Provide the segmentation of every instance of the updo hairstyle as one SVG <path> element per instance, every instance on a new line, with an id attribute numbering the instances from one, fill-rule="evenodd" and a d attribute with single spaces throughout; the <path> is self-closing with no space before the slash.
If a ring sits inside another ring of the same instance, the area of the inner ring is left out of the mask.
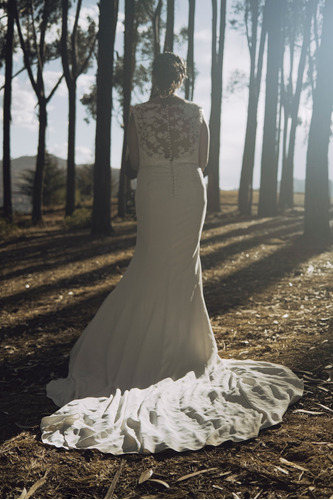
<path id="1" fill-rule="evenodd" d="M 152 73 L 153 79 L 153 86 L 155 86 L 157 95 L 162 98 L 166 98 L 174 93 L 176 89 L 180 87 L 186 75 L 186 64 L 182 58 L 171 52 L 165 52 L 158 55 L 154 60 Z"/>

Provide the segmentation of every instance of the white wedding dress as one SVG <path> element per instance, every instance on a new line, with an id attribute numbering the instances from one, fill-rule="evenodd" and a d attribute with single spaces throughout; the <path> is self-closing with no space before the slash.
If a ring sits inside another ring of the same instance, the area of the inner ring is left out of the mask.
<path id="1" fill-rule="evenodd" d="M 304 384 L 287 367 L 267 362 L 227 360 L 219 358 L 203 296 L 199 244 L 206 208 L 206 191 L 202 173 L 198 163 L 198 143 L 203 116 L 201 108 L 192 103 L 176 99 L 168 104 L 149 102 L 136 106 L 133 111 L 139 141 L 140 161 L 136 190 L 137 240 L 134 256 L 125 274 L 117 286 L 109 295 L 75 345 L 71 353 L 68 378 L 51 381 L 47 387 L 47 394 L 60 408 L 55 414 L 41 419 L 42 441 L 58 447 L 83 449 L 94 448 L 113 454 L 158 452 L 168 448 L 178 451 L 199 449 L 206 445 L 218 445 L 227 440 L 240 441 L 254 437 L 262 429 L 280 422 L 287 407 L 301 396 Z"/>

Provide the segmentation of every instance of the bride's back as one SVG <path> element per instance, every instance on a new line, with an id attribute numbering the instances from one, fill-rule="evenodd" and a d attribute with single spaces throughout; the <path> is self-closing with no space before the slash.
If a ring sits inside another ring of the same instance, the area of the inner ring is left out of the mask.
<path id="1" fill-rule="evenodd" d="M 140 168 L 151 165 L 162 164 L 166 166 L 171 163 L 184 164 L 191 164 L 196 168 L 198 165 L 198 157 L 200 132 L 203 119 L 202 109 L 197 105 L 191 102 L 173 96 L 166 99 L 153 99 L 145 103 L 141 104 L 135 106 L 133 111 L 138 139 L 140 163 Z"/>

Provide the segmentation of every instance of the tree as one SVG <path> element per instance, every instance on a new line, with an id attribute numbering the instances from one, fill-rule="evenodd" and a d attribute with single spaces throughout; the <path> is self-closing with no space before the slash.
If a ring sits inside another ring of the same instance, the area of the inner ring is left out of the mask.
<path id="1" fill-rule="evenodd" d="M 244 12 L 247 40 L 250 56 L 250 67 L 249 90 L 247 120 L 240 181 L 238 196 L 238 207 L 241 214 L 250 215 L 252 207 L 253 177 L 256 138 L 257 134 L 257 114 L 260 91 L 264 50 L 266 35 L 266 4 L 264 5 L 263 10 L 260 40 L 258 54 L 257 53 L 257 38 L 259 11 L 259 4 L 258 0 L 247 0 Z"/>
<path id="2" fill-rule="evenodd" d="M 317 57 L 317 72 L 316 83 L 313 95 L 313 107 L 308 142 L 306 168 L 304 236 L 315 241 L 326 241 L 330 236 L 329 213 L 329 186 L 328 163 L 328 152 L 331 130 L 330 131 L 333 103 L 333 53 L 332 49 L 333 37 L 333 1 L 325 0 L 323 15 L 323 23 L 321 41 Z"/>
<path id="3" fill-rule="evenodd" d="M 12 85 L 13 52 L 14 46 L 14 11 L 13 0 L 8 0 L 7 7 L 7 28 L 4 51 L 5 59 L 5 80 L 4 89 L 3 112 L 3 216 L 10 221 L 12 218 L 12 207 L 11 184 L 11 169 L 10 146 L 10 133 L 11 111 Z"/>
<path id="4" fill-rule="evenodd" d="M 82 0 L 78 0 L 76 10 L 75 19 L 70 39 L 68 33 L 68 20 L 69 0 L 62 0 L 62 22 L 61 45 L 61 54 L 63 70 L 68 90 L 68 135 L 67 158 L 66 206 L 65 211 L 66 215 L 71 215 L 75 208 L 75 141 L 76 119 L 76 96 L 77 80 L 80 75 L 86 71 L 89 66 L 93 52 L 96 40 L 95 29 L 95 23 L 91 20 L 87 31 L 83 32 L 79 25 L 79 22 Z"/>
<path id="5" fill-rule="evenodd" d="M 133 2 L 133 0 L 125 0 L 125 22 L 123 72 L 123 115 L 124 133 L 122 155 L 120 177 L 118 203 L 118 214 L 120 217 L 124 217 L 126 213 L 127 195 L 130 189 L 130 180 L 126 174 L 127 156 L 127 133 L 130 111 L 131 96 L 133 79 L 133 74 L 135 63 L 135 52 L 137 33 L 137 24 L 135 21 L 135 9 L 137 2 Z"/>
<path id="6" fill-rule="evenodd" d="M 58 167 L 56 158 L 46 152 L 45 155 L 45 166 L 44 170 L 42 194 L 43 201 L 43 205 L 47 206 L 62 203 L 64 198 L 65 176 L 64 169 Z M 22 172 L 20 181 L 19 192 L 33 201 L 34 181 L 34 171 L 29 169 Z"/>
<path id="7" fill-rule="evenodd" d="M 305 18 L 301 26 L 301 30 L 303 34 L 302 46 L 298 64 L 297 78 L 295 92 L 293 92 L 292 73 L 293 75 L 293 54 L 295 42 L 295 36 L 290 36 L 290 54 L 291 54 L 289 83 L 288 86 L 288 92 L 283 93 L 289 95 L 284 103 L 285 123 L 285 134 L 287 135 L 287 127 L 289 115 L 291 120 L 289 135 L 288 150 L 286 154 L 286 147 L 283 148 L 284 152 L 283 158 L 281 184 L 279 198 L 279 205 L 280 209 L 293 208 L 293 183 L 294 161 L 294 156 L 296 136 L 296 132 L 298 124 L 298 114 L 301 94 L 303 85 L 303 81 L 306 59 L 310 41 L 312 19 L 315 13 L 317 5 L 317 0 L 308 0 L 306 7 Z M 299 12 L 297 8 L 297 4 L 293 1 L 294 12 L 294 16 L 299 18 Z"/>
<path id="8" fill-rule="evenodd" d="M 212 0 L 212 49 L 211 72 L 211 109 L 209 122 L 211 138 L 209 162 L 207 167 L 208 177 L 207 200 L 207 209 L 212 212 L 220 212 L 220 206 L 219 169 L 220 147 L 221 117 L 222 95 L 222 73 L 223 63 L 224 41 L 226 14 L 226 0 L 221 0 L 220 5 L 219 36 L 217 39 L 217 23 L 218 17 L 217 10 L 217 0 Z"/>
<path id="9" fill-rule="evenodd" d="M 96 123 L 95 157 L 94 180 L 94 192 L 92 222 L 92 234 L 108 234 L 112 231 L 110 214 L 111 208 L 110 197 L 111 199 L 111 176 L 110 159 L 111 137 L 112 90 L 113 80 L 114 45 L 118 12 L 118 0 L 100 0 L 99 7 L 98 55 L 97 58 L 98 65 L 97 74 L 97 97 L 96 110 L 97 114 Z"/>
<path id="10" fill-rule="evenodd" d="M 47 117 L 47 106 L 61 82 L 63 74 L 51 91 L 48 96 L 46 96 L 43 72 L 45 63 L 49 59 L 57 57 L 56 44 L 46 44 L 46 33 L 48 28 L 53 24 L 58 22 L 60 10 L 60 4 L 58 0 L 46 0 L 38 2 L 35 7 L 34 0 L 29 0 L 21 6 L 21 10 L 18 9 L 18 0 L 13 0 L 16 22 L 21 48 L 23 52 L 24 64 L 27 71 L 33 89 L 38 100 L 39 118 L 38 147 L 34 183 L 32 211 L 32 224 L 38 224 L 42 223 L 42 191 L 45 159 L 46 139 Z M 37 59 L 37 72 L 36 77 L 33 73 L 32 64 L 33 59 Z M 21 24 L 21 18 L 26 19 L 26 36 L 24 36 Z"/>
<path id="11" fill-rule="evenodd" d="M 167 15 L 166 30 L 165 35 L 164 52 L 169 51 L 169 52 L 173 52 L 174 39 L 174 19 L 175 1 L 173 0 L 167 0 Z"/>
<path id="12" fill-rule="evenodd" d="M 195 4 L 195 0 L 189 0 L 189 6 L 188 29 L 188 39 L 187 62 L 187 77 L 185 81 L 185 99 L 189 100 L 193 100 L 194 88 L 195 77 L 194 58 L 194 38 Z"/>
<path id="13" fill-rule="evenodd" d="M 262 217 L 277 215 L 277 170 L 278 166 L 277 119 L 278 94 L 279 82 L 279 73 L 281 62 L 282 30 L 282 18 L 285 1 L 267 0 L 267 28 L 268 36 L 267 59 L 266 86 L 264 126 L 261 165 L 261 175 L 259 197 L 258 215 Z"/>

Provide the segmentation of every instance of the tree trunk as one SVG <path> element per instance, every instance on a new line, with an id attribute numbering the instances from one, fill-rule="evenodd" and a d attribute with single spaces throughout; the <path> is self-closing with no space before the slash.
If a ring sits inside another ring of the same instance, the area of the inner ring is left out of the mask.
<path id="1" fill-rule="evenodd" d="M 332 49 L 333 37 L 333 4 L 332 0 L 326 0 L 324 5 L 321 43 L 318 53 L 317 74 L 316 85 L 313 96 L 313 108 L 309 134 L 307 154 L 306 173 L 305 204 L 304 235 L 316 241 L 326 241 L 330 236 L 329 213 L 329 186 L 328 163 L 328 150 L 330 138 L 331 119 L 333 103 L 333 53 Z"/>
<path id="2" fill-rule="evenodd" d="M 241 175 L 238 196 L 238 208 L 241 214 L 250 215 L 252 207 L 253 177 L 256 138 L 257 134 L 257 117 L 258 103 L 260 91 L 263 59 L 266 35 L 266 3 L 264 9 L 261 32 L 256 73 L 255 72 L 255 64 L 256 52 L 254 47 L 256 47 L 256 28 L 252 32 L 252 46 L 250 52 L 251 63 L 250 68 L 249 95 L 245 140 L 243 152 Z"/>
<path id="3" fill-rule="evenodd" d="M 167 16 L 166 31 L 165 35 L 164 52 L 168 51 L 169 52 L 173 52 L 174 38 L 174 19 L 175 1 L 173 0 L 167 0 Z"/>
<path id="4" fill-rule="evenodd" d="M 217 49 L 217 4 L 216 0 L 212 0 L 213 15 L 212 24 L 212 67 L 211 71 L 212 81 L 211 99 L 210 128 L 211 139 L 209 160 L 207 168 L 208 176 L 207 199 L 207 209 L 211 212 L 220 212 L 219 168 L 220 148 L 221 118 L 222 92 L 222 77 L 223 59 L 226 10 L 226 0 L 221 0 L 220 7 L 220 20 L 219 33 L 218 52 Z"/>
<path id="5" fill-rule="evenodd" d="M 157 55 L 160 54 L 160 34 L 161 16 L 161 12 L 163 4 L 163 0 L 158 0 L 158 3 L 153 15 L 152 22 L 153 31 L 154 47 L 154 57 L 156 58 Z"/>
<path id="6" fill-rule="evenodd" d="M 266 91 L 263 142 L 261 165 L 261 176 L 259 198 L 258 216 L 265 217 L 277 215 L 277 156 L 278 152 L 277 135 L 277 117 L 278 95 L 279 75 L 280 63 L 282 14 L 284 6 L 284 1 L 267 0 L 268 4 L 267 20 L 268 24 L 267 72 L 266 77 Z"/>
<path id="7" fill-rule="evenodd" d="M 67 161 L 67 170 L 66 193 L 66 206 L 65 211 L 66 215 L 70 215 L 74 212 L 75 208 L 75 146 L 76 124 L 76 79 L 68 87 L 68 101 L 69 105 L 68 120 L 68 138 Z"/>
<path id="8" fill-rule="evenodd" d="M 10 147 L 11 106 L 12 88 L 13 47 L 14 33 L 14 22 L 12 0 L 9 0 L 7 9 L 8 9 L 7 33 L 6 34 L 5 67 L 5 82 L 4 89 L 3 112 L 3 217 L 10 221 L 12 220 L 12 206 L 11 183 L 11 170 Z"/>
<path id="9" fill-rule="evenodd" d="M 307 6 L 305 23 L 304 23 L 302 48 L 299 61 L 296 87 L 292 102 L 291 115 L 291 123 L 289 135 L 288 153 L 287 154 L 283 166 L 279 199 L 279 207 L 283 210 L 286 208 L 292 208 L 294 204 L 293 197 L 293 184 L 294 162 L 294 157 L 296 134 L 298 123 L 298 113 L 303 83 L 303 78 L 305 67 L 307 53 L 310 41 L 312 18 L 315 12 L 317 5 L 317 0 L 309 0 Z"/>
<path id="10" fill-rule="evenodd" d="M 100 11 L 99 16 L 98 57 L 97 84 L 97 108 L 95 154 L 94 181 L 94 192 L 92 222 L 92 234 L 108 234 L 112 231 L 110 214 L 111 210 L 111 170 L 110 163 L 111 129 L 112 95 L 114 48 L 114 44 L 118 11 L 118 0 L 100 0 L 99 7 Z"/>
<path id="11" fill-rule="evenodd" d="M 132 84 L 134 65 L 133 66 L 134 52 L 134 40 L 135 34 L 134 30 L 135 4 L 132 0 L 125 0 L 125 24 L 124 47 L 123 96 L 123 114 L 124 132 L 120 177 L 119 184 L 118 207 L 118 213 L 119 217 L 124 217 L 127 211 L 128 192 L 130 185 L 128 181 L 126 173 L 127 151 L 127 133 L 130 111 Z"/>
<path id="12" fill-rule="evenodd" d="M 46 138 L 47 119 L 46 100 L 41 98 L 39 101 L 39 124 L 38 147 L 35 173 L 33 191 L 32 222 L 34 225 L 43 223 L 42 215 L 43 191 L 43 181 L 45 160 Z"/>
<path id="13" fill-rule="evenodd" d="M 194 38 L 195 4 L 195 0 L 189 0 L 189 6 L 188 29 L 188 40 L 187 63 L 187 77 L 185 81 L 185 99 L 192 101 L 193 102 L 195 73 L 194 72 Z"/>

